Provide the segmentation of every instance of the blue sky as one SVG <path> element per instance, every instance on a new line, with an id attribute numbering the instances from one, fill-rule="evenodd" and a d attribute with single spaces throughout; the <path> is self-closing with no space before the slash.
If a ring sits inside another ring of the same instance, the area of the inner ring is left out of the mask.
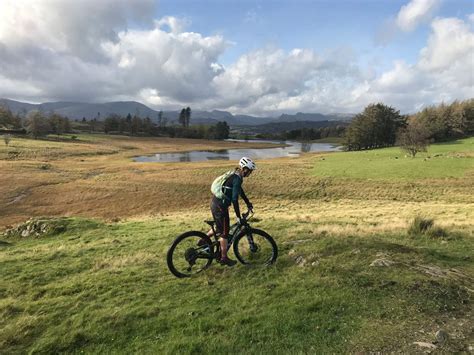
<path id="1" fill-rule="evenodd" d="M 0 8 L 0 96 L 32 102 L 67 100 L 86 101 L 136 100 L 158 109 L 171 109 L 189 105 L 197 109 L 219 109 L 239 113 L 270 115 L 299 112 L 357 112 L 371 102 L 385 102 L 405 112 L 412 112 L 426 106 L 442 102 L 473 97 L 474 1 L 460 0 L 355 0 L 333 1 L 193 0 L 85 0 L 74 2 L 66 0 L 1 0 Z"/>
<path id="2" fill-rule="evenodd" d="M 424 24 L 408 34 L 400 33 L 395 34 L 389 43 L 378 43 L 377 36 L 408 1 L 386 0 L 334 0 L 314 1 L 308 0 L 276 1 L 217 0 L 213 1 L 161 0 L 157 3 L 156 17 L 173 16 L 189 19 L 188 30 L 208 35 L 221 34 L 227 39 L 235 44 L 222 55 L 222 63 L 227 65 L 233 62 L 243 53 L 266 46 L 275 46 L 289 51 L 294 48 L 310 48 L 318 52 L 330 50 L 339 47 L 351 47 L 357 56 L 365 58 L 377 58 L 386 64 L 381 66 L 387 68 L 393 60 L 404 59 L 409 62 L 415 62 L 429 35 L 429 23 Z M 474 12 L 474 1 L 464 0 L 448 0 L 440 3 L 436 16 L 449 17 L 465 17 Z"/>

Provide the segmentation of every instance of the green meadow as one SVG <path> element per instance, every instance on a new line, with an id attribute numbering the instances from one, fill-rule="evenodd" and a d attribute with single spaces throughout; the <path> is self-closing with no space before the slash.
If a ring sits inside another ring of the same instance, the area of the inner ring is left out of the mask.
<path id="1" fill-rule="evenodd" d="M 166 252 L 175 237 L 187 230 L 205 230 L 204 219 L 208 218 L 208 190 L 212 177 L 224 169 L 219 163 L 208 171 L 198 170 L 202 166 L 209 167 L 209 163 L 167 164 L 161 166 L 159 174 L 171 174 L 191 168 L 200 171 L 188 188 L 178 186 L 171 197 L 190 196 L 192 188 L 202 201 L 167 210 L 116 219 L 73 216 L 51 219 L 62 228 L 40 237 L 0 237 L 0 353 L 169 353 L 252 353 L 422 353 L 427 350 L 442 353 L 469 353 L 474 345 L 472 295 L 474 291 L 474 195 L 474 138 L 450 143 L 432 145 L 427 152 L 408 159 L 397 147 L 364 152 L 347 152 L 304 155 L 300 158 L 262 161 L 246 191 L 256 207 L 256 227 L 265 230 L 274 237 L 279 247 L 279 259 L 272 267 L 251 268 L 240 265 L 230 269 L 216 264 L 204 272 L 189 279 L 176 279 L 166 268 Z M 434 226 L 426 231 L 410 228 L 416 216 L 433 220 Z M 441 328 L 450 335 L 445 343 L 436 343 L 435 333 Z M 414 342 L 431 343 L 435 350 L 422 347 Z M 133 189 L 139 182 L 131 176 Z"/>

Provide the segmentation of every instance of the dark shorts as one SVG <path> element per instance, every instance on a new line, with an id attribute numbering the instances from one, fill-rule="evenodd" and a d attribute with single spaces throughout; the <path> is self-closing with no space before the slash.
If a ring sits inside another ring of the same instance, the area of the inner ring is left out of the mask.
<path id="1" fill-rule="evenodd" d="M 223 205 L 216 197 L 213 197 L 211 201 L 211 206 L 210 206 L 213 217 L 216 224 L 216 232 L 219 237 L 227 238 L 229 231 L 229 224 L 230 224 L 228 208 Z"/>

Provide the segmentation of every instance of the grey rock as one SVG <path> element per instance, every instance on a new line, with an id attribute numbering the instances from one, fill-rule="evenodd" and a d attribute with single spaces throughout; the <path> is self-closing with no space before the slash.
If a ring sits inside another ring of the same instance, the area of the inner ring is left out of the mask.
<path id="1" fill-rule="evenodd" d="M 384 258 L 378 258 L 380 259 L 376 259 L 369 265 L 372 267 L 389 267 L 396 263 L 395 262 L 391 260 Z"/>
<path id="2" fill-rule="evenodd" d="M 431 343 L 425 342 L 413 342 L 413 344 L 418 345 L 418 346 L 430 349 L 437 349 L 437 346 Z"/>
<path id="3" fill-rule="evenodd" d="M 448 333 L 445 330 L 441 329 L 437 331 L 435 335 L 436 339 L 436 343 L 440 345 L 443 345 L 448 341 L 449 337 Z"/>

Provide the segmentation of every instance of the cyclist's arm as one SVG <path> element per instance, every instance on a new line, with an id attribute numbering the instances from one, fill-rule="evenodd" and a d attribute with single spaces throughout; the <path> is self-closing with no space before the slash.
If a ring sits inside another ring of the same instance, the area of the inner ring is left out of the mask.
<path id="1" fill-rule="evenodd" d="M 242 187 L 241 186 L 241 190 L 240 195 L 246 204 L 247 205 L 251 204 L 250 203 L 250 202 L 245 193 Z"/>
<path id="2" fill-rule="evenodd" d="M 241 192 L 241 179 L 237 176 L 235 176 L 233 180 L 232 193 L 232 202 L 236 216 L 239 220 L 241 218 L 240 209 L 238 199 Z"/>

